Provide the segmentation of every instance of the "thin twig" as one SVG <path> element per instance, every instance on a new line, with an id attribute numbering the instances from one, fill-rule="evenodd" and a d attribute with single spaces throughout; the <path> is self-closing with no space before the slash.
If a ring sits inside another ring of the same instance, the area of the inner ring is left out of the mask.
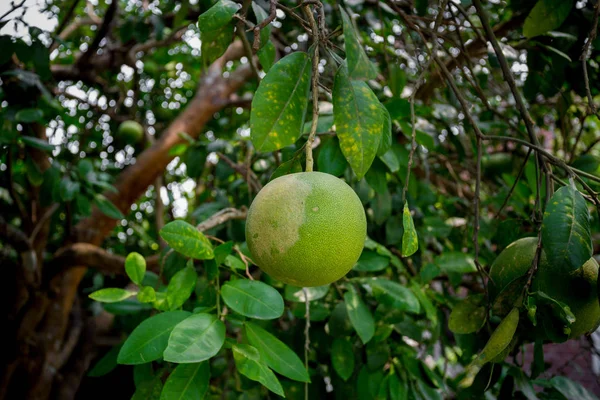
<path id="1" fill-rule="evenodd" d="M 530 147 L 526 156 L 519 170 L 516 178 L 507 195 L 497 213 L 495 214 L 494 219 L 498 218 L 511 197 L 524 171 L 527 164 L 532 151 Z"/>
<path id="2" fill-rule="evenodd" d="M 409 155 L 407 167 L 407 173 L 403 191 L 402 200 L 406 202 L 406 194 L 408 190 L 410 177 L 413 163 L 413 158 L 417 147 L 416 138 L 416 120 L 414 103 L 416 95 L 420 86 L 424 84 L 425 80 L 425 74 L 429 69 L 434 60 L 435 54 L 439 46 L 439 42 L 434 35 L 434 42 L 432 52 L 431 50 L 432 55 L 421 71 L 409 100 L 410 104 L 411 120 L 412 129 L 411 138 L 411 149 Z M 448 0 L 442 0 L 438 12 L 433 30 L 435 32 L 436 32 L 442 20 L 443 15 L 443 11 L 446 7 Z"/>
<path id="3" fill-rule="evenodd" d="M 303 287 L 303 291 L 305 303 L 305 318 L 306 320 L 304 334 L 305 334 L 304 357 L 304 361 L 305 367 L 307 374 L 309 373 L 308 368 L 308 362 L 310 347 L 310 302 L 308 298 L 308 292 L 306 287 Z M 305 384 L 305 400 L 309 400 L 308 389 L 308 381 Z"/>
<path id="4" fill-rule="evenodd" d="M 597 35 L 598 23 L 600 12 L 600 2 L 597 2 L 595 6 L 594 15 L 592 23 L 592 27 L 589 34 L 586 42 L 583 47 L 582 53 L 580 59 L 582 63 L 582 66 L 587 97 L 588 99 L 588 112 L 592 114 L 596 114 L 597 110 L 592 97 L 589 80 L 587 65 L 589 54 L 589 50 L 592 43 L 595 39 Z"/>
<path id="5" fill-rule="evenodd" d="M 278 0 L 270 0 L 270 8 L 268 17 L 256 25 L 253 29 L 254 38 L 253 43 L 252 50 L 256 53 L 260 48 L 261 41 L 260 36 L 260 31 L 264 28 L 268 26 L 271 22 L 275 20 L 276 16 L 276 11 Z"/>
<path id="6" fill-rule="evenodd" d="M 247 210 L 243 207 L 239 209 L 233 208 L 225 208 L 214 214 L 210 217 L 196 226 L 196 229 L 202 232 L 206 231 L 226 222 L 230 220 L 245 219 L 247 214 Z"/>
<path id="7" fill-rule="evenodd" d="M 306 166 L 305 170 L 309 172 L 313 171 L 313 162 L 314 164 L 312 149 L 316 134 L 319 115 L 318 95 L 319 81 L 319 39 L 318 28 L 310 6 L 304 6 L 304 11 L 311 25 L 314 50 L 312 62 L 312 75 L 311 79 L 312 91 L 312 100 L 313 104 L 312 113 L 312 120 L 310 132 L 305 148 L 306 154 Z"/>

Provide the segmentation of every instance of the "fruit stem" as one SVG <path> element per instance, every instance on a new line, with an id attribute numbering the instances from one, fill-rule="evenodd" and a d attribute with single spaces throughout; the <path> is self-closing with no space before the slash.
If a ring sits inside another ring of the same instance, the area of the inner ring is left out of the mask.
<path id="1" fill-rule="evenodd" d="M 312 172 L 314 160 L 313 159 L 312 148 L 315 138 L 317 127 L 319 113 L 318 102 L 319 68 L 319 34 L 317 24 L 312 11 L 309 5 L 304 5 L 304 11 L 310 23 L 313 42 L 314 52 L 312 60 L 312 75 L 311 79 L 312 93 L 312 100 L 313 104 L 312 111 L 312 119 L 311 128 L 306 145 L 306 172 Z M 322 7 L 322 4 L 317 3 L 317 7 Z"/>
<path id="2" fill-rule="evenodd" d="M 308 297 L 308 292 L 306 287 L 303 287 L 303 291 L 306 309 L 305 316 L 306 321 L 305 328 L 305 335 L 304 358 L 305 368 L 308 374 L 309 373 L 308 368 L 308 361 L 310 346 L 310 303 Z M 308 400 L 308 381 L 305 384 L 305 400 Z"/>

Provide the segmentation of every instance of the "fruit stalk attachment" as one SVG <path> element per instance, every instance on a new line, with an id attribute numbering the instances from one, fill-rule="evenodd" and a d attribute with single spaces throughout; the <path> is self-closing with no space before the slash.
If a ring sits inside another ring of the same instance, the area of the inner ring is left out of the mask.
<path id="1" fill-rule="evenodd" d="M 312 60 L 312 74 L 311 79 L 313 108 L 312 111 L 312 119 L 311 128 L 306 145 L 306 172 L 312 172 L 314 160 L 313 159 L 312 148 L 315 138 L 319 114 L 318 99 L 319 66 L 319 34 L 317 24 L 312 11 L 309 5 L 305 5 L 304 10 L 310 23 L 313 42 L 314 52 Z M 317 6 L 322 6 L 319 2 Z"/>

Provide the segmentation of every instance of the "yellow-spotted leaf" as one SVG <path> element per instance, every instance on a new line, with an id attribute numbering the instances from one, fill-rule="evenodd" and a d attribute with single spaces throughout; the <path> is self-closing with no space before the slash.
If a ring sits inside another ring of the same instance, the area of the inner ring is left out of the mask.
<path id="1" fill-rule="evenodd" d="M 411 213 L 409 208 L 407 202 L 405 202 L 403 213 L 403 227 L 404 229 L 402 239 L 402 256 L 407 257 L 413 255 L 418 249 L 418 237 L 415 228 Z"/>
<path id="2" fill-rule="evenodd" d="M 350 17 L 344 9 L 340 8 L 342 16 L 345 46 L 349 75 L 351 78 L 358 79 L 375 79 L 377 76 L 377 71 L 374 65 L 369 59 L 359 40 L 359 37 Z"/>
<path id="3" fill-rule="evenodd" d="M 252 102 L 252 107 L 250 119 L 252 140 L 256 148 L 260 151 L 266 152 L 278 150 L 294 143 L 302 132 L 308 104 L 311 70 L 311 61 L 309 56 L 302 52 L 295 52 L 283 58 L 273 65 L 260 84 Z"/>
<path id="4" fill-rule="evenodd" d="M 343 67 L 338 70 L 335 78 L 333 90 L 333 103 L 334 119 L 341 150 L 359 180 L 366 174 L 377 154 L 385 125 L 384 116 L 378 99 L 366 83 L 359 81 L 350 80 L 347 70 Z"/>

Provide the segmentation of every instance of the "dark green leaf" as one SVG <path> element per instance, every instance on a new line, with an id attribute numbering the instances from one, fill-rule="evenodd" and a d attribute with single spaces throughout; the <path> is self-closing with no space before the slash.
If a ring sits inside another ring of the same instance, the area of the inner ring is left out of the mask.
<path id="1" fill-rule="evenodd" d="M 304 367 L 303 363 L 293 350 L 290 349 L 287 345 L 265 330 L 254 324 L 247 322 L 245 324 L 245 331 L 248 342 L 258 350 L 261 356 L 261 360 L 269 367 L 278 373 L 290 379 L 303 382 L 311 382 L 307 371 Z"/>
<path id="2" fill-rule="evenodd" d="M 210 241 L 200 232 L 193 226 L 182 220 L 176 220 L 165 225 L 159 232 L 161 237 L 166 241 L 168 245 L 176 251 L 188 257 L 201 260 L 206 259 L 212 259 L 214 255 Z"/>
<path id="3" fill-rule="evenodd" d="M 269 41 L 257 52 L 257 56 L 264 71 L 267 73 L 269 72 L 275 61 L 276 55 L 276 49 L 273 43 Z"/>
<path id="4" fill-rule="evenodd" d="M 355 358 L 352 344 L 346 338 L 335 338 L 332 344 L 331 351 L 331 362 L 334 369 L 339 376 L 346 382 L 351 377 L 354 370 L 355 362 Z"/>
<path id="5" fill-rule="evenodd" d="M 349 289 L 344 295 L 344 299 L 348 316 L 361 341 L 365 344 L 369 342 L 375 333 L 375 321 L 371 312 L 360 296 L 351 285 Z"/>
<path id="6" fill-rule="evenodd" d="M 118 208 L 107 198 L 104 195 L 98 194 L 94 198 L 94 203 L 99 210 L 106 215 L 111 218 L 116 219 L 122 219 L 125 217 Z"/>
<path id="7" fill-rule="evenodd" d="M 342 16 L 344 37 L 349 76 L 354 79 L 375 79 L 377 76 L 377 70 L 366 54 L 364 49 L 361 45 L 357 31 L 354 26 L 351 19 L 345 10 L 340 6 L 340 11 Z"/>
<path id="8" fill-rule="evenodd" d="M 573 0 L 538 0 L 536 4 L 527 17 L 523 26 L 523 33 L 528 39 L 545 33 L 560 27 L 569 14 L 574 2 Z"/>
<path id="9" fill-rule="evenodd" d="M 180 363 L 197 363 L 208 359 L 217 354 L 223 345 L 225 338 L 226 329 L 225 324 L 214 315 L 201 313 L 192 315 L 178 324 L 172 331 L 168 340 L 168 345 L 164 351 L 164 357 L 165 361 Z"/>
<path id="10" fill-rule="evenodd" d="M 549 263 L 557 269 L 566 272 L 570 272 L 580 268 L 586 261 L 590 259 L 593 253 L 591 234 L 590 214 L 583 196 L 575 189 L 569 186 L 564 186 L 557 190 L 551 198 L 545 210 L 542 228 L 542 243 Z"/>
<path id="11" fill-rule="evenodd" d="M 164 351 L 167 347 L 170 335 L 175 326 L 190 316 L 190 313 L 185 311 L 171 311 L 155 315 L 145 320 L 133 330 L 125 342 L 119 353 L 118 360 L 119 364 L 144 364 L 162 358 Z"/>
<path id="12" fill-rule="evenodd" d="M 467 254 L 458 252 L 447 252 L 442 254 L 435 259 L 435 262 L 439 268 L 443 271 L 447 273 L 454 273 L 461 274 L 473 272 L 477 271 L 474 261 L 472 257 Z"/>
<path id="13" fill-rule="evenodd" d="M 201 32 L 208 32 L 216 30 L 228 24 L 232 20 L 233 16 L 239 7 L 236 3 L 230 0 L 219 0 L 216 4 L 199 16 L 198 21 L 198 27 Z"/>
<path id="14" fill-rule="evenodd" d="M 348 162 L 359 179 L 363 177 L 370 167 L 377 153 L 382 137 L 384 126 L 384 116 L 381 110 L 379 101 L 373 92 L 366 83 L 359 81 L 351 81 L 344 67 L 338 70 L 335 77 L 333 91 L 333 98 L 334 118 L 341 149 Z"/>
<path id="15" fill-rule="evenodd" d="M 302 165 L 299 157 L 295 157 L 281 164 L 273 173 L 269 179 L 272 180 L 284 175 L 300 172 L 302 172 Z"/>
<path id="16" fill-rule="evenodd" d="M 262 319 L 273 319 L 278 318 L 283 314 L 284 306 L 283 299 L 277 290 L 263 282 L 244 279 L 237 279 L 239 280 L 230 281 L 223 285 L 221 292 L 223 299 L 229 308 L 240 314 L 251 318 Z"/>
<path id="17" fill-rule="evenodd" d="M 164 385 L 161 395 L 161 400 L 194 400 L 203 399 L 209 389 L 210 375 L 210 367 L 209 362 L 204 362 L 178 365 L 170 375 Z"/>
<path id="18" fill-rule="evenodd" d="M 381 295 L 387 296 L 393 301 L 393 305 L 396 309 L 417 314 L 421 312 L 419 300 L 411 290 L 396 282 L 382 278 L 366 278 L 361 280 L 362 285 L 368 285 L 372 290 L 374 295 L 380 298 Z"/>
<path id="19" fill-rule="evenodd" d="M 17 122 L 32 123 L 38 121 L 42 119 L 44 114 L 42 110 L 35 108 L 28 108 L 26 109 L 22 109 L 17 112 L 14 117 Z"/>
<path id="20" fill-rule="evenodd" d="M 232 347 L 234 359 L 238 372 L 243 375 L 252 380 L 257 381 L 273 392 L 283 397 L 286 397 L 279 381 L 275 375 L 266 364 L 262 363 L 260 359 L 260 355 L 257 349 L 251 346 L 243 344 L 237 344 Z"/>
<path id="21" fill-rule="evenodd" d="M 396 374 L 390 374 L 388 383 L 389 385 L 389 390 L 390 400 L 408 400 L 408 386 L 405 380 L 401 380 Z"/>
<path id="22" fill-rule="evenodd" d="M 55 146 L 50 144 L 45 140 L 29 136 L 21 135 L 20 140 L 27 146 L 33 147 L 44 151 L 51 151 L 55 149 Z"/>
<path id="23" fill-rule="evenodd" d="M 451 331 L 458 334 L 467 334 L 477 332 L 484 325 L 486 318 L 486 308 L 483 304 L 483 295 L 473 295 L 464 299 L 453 307 L 448 322 L 448 326 Z"/>
<path id="24" fill-rule="evenodd" d="M 400 97 L 405 86 L 407 81 L 406 72 L 397 64 L 392 64 L 389 68 L 389 78 L 388 85 L 391 91 L 395 98 L 400 98 Z"/>
<path id="25" fill-rule="evenodd" d="M 365 176 L 365 179 L 371 188 L 378 194 L 384 193 L 388 190 L 386 174 L 386 168 L 384 164 L 380 160 L 376 158 L 373 163 L 371 167 L 367 172 Z"/>
<path id="26" fill-rule="evenodd" d="M 278 61 L 269 71 L 260 84 L 253 98 L 250 120 L 252 141 L 258 150 L 265 152 L 274 151 L 292 144 L 296 141 L 302 131 L 308 103 L 308 97 L 310 85 L 311 65 L 309 56 L 302 52 L 295 52 Z"/>
<path id="27" fill-rule="evenodd" d="M 362 253 L 359 259 L 353 269 L 356 271 L 374 272 L 384 270 L 390 263 L 389 257 L 384 256 L 372 251 L 366 250 L 362 252 Z"/>
<path id="28" fill-rule="evenodd" d="M 318 170 L 338 177 L 344 174 L 348 164 L 340 148 L 338 136 L 333 136 L 320 146 L 317 161 Z"/>
<path id="29" fill-rule="evenodd" d="M 122 344 L 113 347 L 99 360 L 96 363 L 89 371 L 86 376 L 93 377 L 100 377 L 105 375 L 111 372 L 117 365 L 117 357 L 122 345 Z"/>
<path id="30" fill-rule="evenodd" d="M 99 302 L 108 303 L 112 303 L 121 301 L 134 296 L 136 292 L 118 288 L 105 288 L 96 291 L 90 294 L 89 297 L 94 300 Z"/>

